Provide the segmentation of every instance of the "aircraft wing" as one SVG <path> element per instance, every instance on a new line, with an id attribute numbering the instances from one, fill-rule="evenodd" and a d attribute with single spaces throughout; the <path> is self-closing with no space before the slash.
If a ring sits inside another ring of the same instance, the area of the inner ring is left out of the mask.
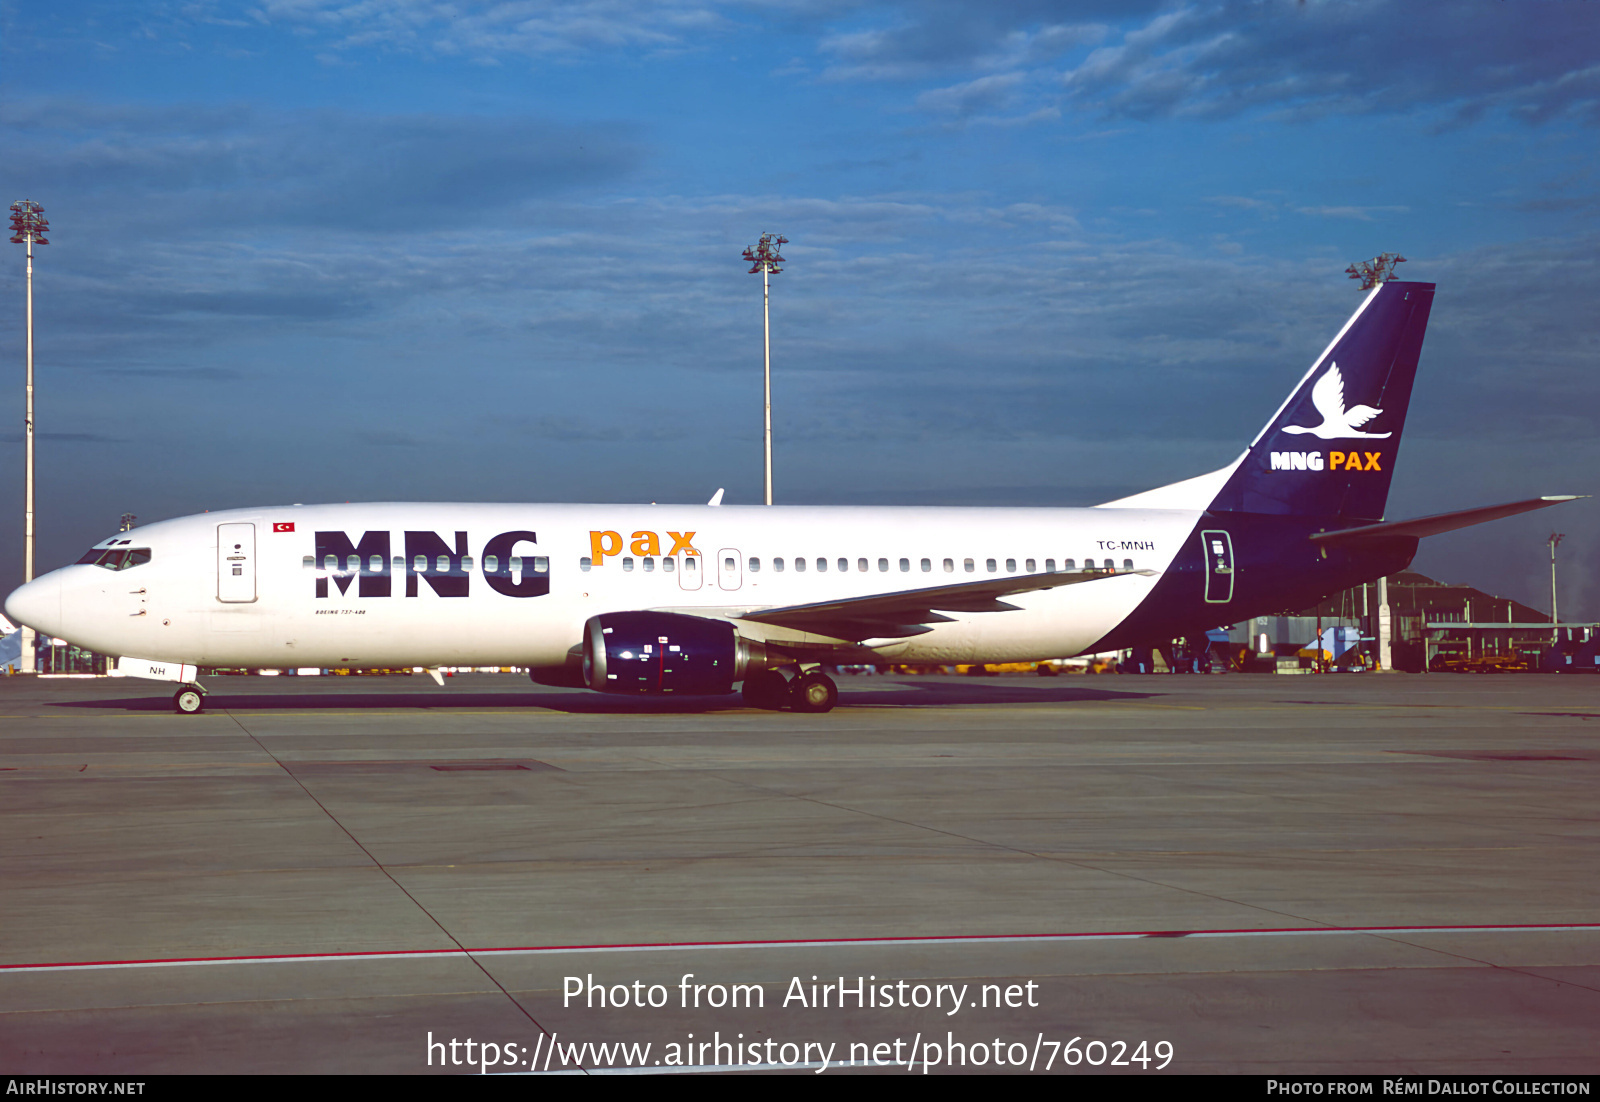
<path id="1" fill-rule="evenodd" d="M 1388 522 L 1356 528 L 1312 534 L 1310 540 L 1323 545 L 1408 537 L 1419 538 L 1454 530 L 1578 499 L 1585 495 L 1556 495 L 1402 521 Z"/>
<path id="2" fill-rule="evenodd" d="M 737 618 L 852 641 L 875 638 L 897 638 L 927 633 L 929 624 L 952 621 L 944 612 L 972 613 L 1014 611 L 1019 607 L 1001 600 L 1005 597 L 1130 574 L 1153 576 L 1156 571 L 1107 569 L 1052 572 L 1016 576 L 746 612 Z"/>

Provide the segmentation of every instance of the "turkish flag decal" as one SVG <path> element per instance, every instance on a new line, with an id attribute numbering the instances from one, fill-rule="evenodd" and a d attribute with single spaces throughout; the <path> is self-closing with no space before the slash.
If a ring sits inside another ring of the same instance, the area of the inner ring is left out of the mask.
<path id="1" fill-rule="evenodd" d="M 274 522 L 272 529 L 274 533 L 291 533 L 295 531 L 295 524 L 292 522 Z"/>

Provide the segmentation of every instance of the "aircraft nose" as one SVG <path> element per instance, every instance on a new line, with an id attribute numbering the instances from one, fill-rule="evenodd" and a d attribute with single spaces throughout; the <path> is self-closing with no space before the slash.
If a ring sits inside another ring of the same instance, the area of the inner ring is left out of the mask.
<path id="1" fill-rule="evenodd" d="M 18 588 L 7 597 L 4 607 L 7 617 L 17 623 L 30 627 L 43 634 L 60 635 L 62 582 L 58 572 L 52 572 Z"/>

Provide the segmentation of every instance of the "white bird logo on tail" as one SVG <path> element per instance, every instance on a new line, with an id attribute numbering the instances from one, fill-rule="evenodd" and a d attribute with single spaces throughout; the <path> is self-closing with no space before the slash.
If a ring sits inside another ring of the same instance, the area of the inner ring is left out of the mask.
<path id="1" fill-rule="evenodd" d="M 1336 362 L 1328 370 L 1314 386 L 1311 395 L 1313 406 L 1323 419 L 1321 424 L 1314 426 L 1284 426 L 1283 432 L 1297 434 L 1311 434 L 1325 440 L 1353 438 L 1372 439 L 1388 438 L 1392 433 L 1371 433 L 1359 431 L 1362 426 L 1381 414 L 1383 410 L 1361 404 L 1345 409 L 1344 382 Z"/>

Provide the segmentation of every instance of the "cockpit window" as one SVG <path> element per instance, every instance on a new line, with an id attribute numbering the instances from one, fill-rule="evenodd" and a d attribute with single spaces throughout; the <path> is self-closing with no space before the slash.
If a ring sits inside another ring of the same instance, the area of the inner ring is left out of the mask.
<path id="1" fill-rule="evenodd" d="M 148 563 L 151 559 L 150 549 L 94 548 L 77 560 L 77 564 L 86 564 L 97 565 L 112 570 L 124 570 Z"/>

